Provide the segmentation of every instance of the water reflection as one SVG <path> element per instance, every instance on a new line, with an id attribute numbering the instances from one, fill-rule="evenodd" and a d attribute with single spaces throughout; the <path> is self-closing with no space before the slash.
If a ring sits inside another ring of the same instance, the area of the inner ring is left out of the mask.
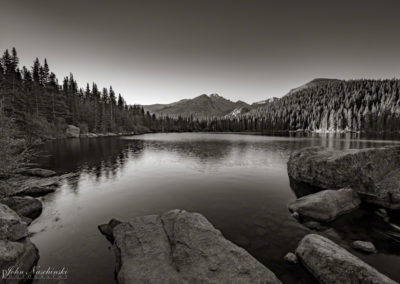
<path id="1" fill-rule="evenodd" d="M 38 245 L 41 256 L 40 265 L 68 265 L 71 271 L 69 283 L 113 283 L 113 260 L 106 241 L 97 231 L 97 225 L 114 217 L 124 220 L 140 215 L 160 213 L 170 209 L 179 208 L 202 213 L 229 239 L 242 246 L 263 263 L 275 272 L 284 283 L 313 283 L 314 279 L 300 266 L 291 266 L 283 262 L 282 258 L 287 252 L 295 249 L 299 240 L 309 231 L 290 216 L 285 204 L 304 193 L 291 190 L 286 168 L 287 157 L 295 150 L 309 146 L 325 146 L 339 149 L 368 147 L 393 143 L 388 141 L 358 139 L 354 140 L 346 136 L 293 135 L 279 136 L 192 133 L 172 134 L 151 134 L 121 138 L 113 137 L 90 139 L 75 139 L 54 141 L 41 148 L 49 156 L 40 158 L 41 165 L 61 173 L 76 172 L 78 177 L 65 183 L 57 192 L 44 198 L 45 208 L 42 216 L 34 222 L 31 228 L 36 233 L 32 239 Z M 334 227 L 343 238 L 354 238 L 348 233 L 359 229 L 349 227 L 339 222 Z M 378 269 L 387 266 L 388 258 L 380 259 L 381 255 L 361 257 L 377 263 Z M 400 264 L 397 250 L 382 250 L 396 259 L 390 262 Z M 400 280 L 400 272 L 387 268 L 390 277 Z M 369 219 L 362 219 L 359 223 L 364 225 Z"/>

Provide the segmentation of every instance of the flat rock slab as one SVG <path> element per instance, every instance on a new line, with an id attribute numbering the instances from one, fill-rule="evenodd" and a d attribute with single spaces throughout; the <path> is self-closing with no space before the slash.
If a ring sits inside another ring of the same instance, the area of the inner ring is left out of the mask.
<path id="1" fill-rule="evenodd" d="M 362 200 L 392 209 L 400 209 L 400 146 L 388 147 L 361 149 L 351 149 L 342 151 L 318 147 L 305 148 L 294 152 L 290 157 L 287 164 L 289 177 L 295 182 L 308 184 L 321 189 L 337 189 L 346 187 L 350 187 L 358 192 Z"/>
<path id="2" fill-rule="evenodd" d="M 320 283 L 331 284 L 356 284 L 393 284 L 397 283 L 379 272 L 374 268 L 367 264 L 357 257 L 328 239 L 322 236 L 314 234 L 308 234 L 300 242 L 296 250 L 296 254 L 304 265 L 314 276 Z"/>
<path id="3" fill-rule="evenodd" d="M 361 203 L 361 201 L 356 193 L 355 194 L 351 188 L 345 188 L 338 190 L 325 190 L 299 198 L 289 204 L 288 207 L 291 212 L 298 213 L 302 218 L 304 217 L 323 222 L 333 221 L 338 216 L 349 212 L 357 208 Z"/>
<path id="4" fill-rule="evenodd" d="M 77 176 L 77 173 L 69 173 L 63 175 L 44 178 L 42 177 L 26 176 L 22 175 L 16 176 L 5 181 L 0 182 L 0 188 L 2 189 L 1 196 L 30 196 L 37 197 L 42 196 L 55 191 L 60 185 L 63 180 L 73 178 Z"/>
<path id="5" fill-rule="evenodd" d="M 220 231 L 214 228 L 210 222 L 203 216 L 197 213 L 191 213 L 181 210 L 172 210 L 160 215 L 151 215 L 135 218 L 128 222 L 119 223 L 114 221 L 114 226 L 107 229 L 103 225 L 101 229 L 105 232 L 112 231 L 113 247 L 117 261 L 117 279 L 119 284 L 144 283 L 281 283 L 274 274 L 243 249 L 224 238 Z"/>
<path id="6" fill-rule="evenodd" d="M 32 176 L 43 177 L 48 177 L 55 176 L 57 173 L 54 171 L 46 169 L 38 168 L 23 168 L 25 169 L 20 169 L 18 172 L 19 174 Z"/>

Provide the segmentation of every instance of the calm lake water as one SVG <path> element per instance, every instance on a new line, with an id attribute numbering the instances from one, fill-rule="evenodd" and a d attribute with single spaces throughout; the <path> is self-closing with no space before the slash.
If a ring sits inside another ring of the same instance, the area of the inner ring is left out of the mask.
<path id="1" fill-rule="evenodd" d="M 313 283 L 311 276 L 299 265 L 288 265 L 281 259 L 286 253 L 295 249 L 300 239 L 309 231 L 290 216 L 286 204 L 297 197 L 291 188 L 287 174 L 286 164 L 291 151 L 309 146 L 324 146 L 340 149 L 374 147 L 395 143 L 395 141 L 352 139 L 348 137 L 325 136 L 303 137 L 286 137 L 251 135 L 190 133 L 172 134 L 150 134 L 126 137 L 110 137 L 91 139 L 75 139 L 55 141 L 43 146 L 42 150 L 47 156 L 40 159 L 41 166 L 63 173 L 77 172 L 77 177 L 67 181 L 54 193 L 43 198 L 44 206 L 43 214 L 31 225 L 32 239 L 39 249 L 41 258 L 38 264 L 43 268 L 58 268 L 65 267 L 68 271 L 68 280 L 64 283 L 114 283 L 114 262 L 110 244 L 98 231 L 97 226 L 114 218 L 126 220 L 136 216 L 161 213 L 170 209 L 178 208 L 201 213 L 230 240 L 240 245 L 273 271 L 285 283 Z M 352 214 L 341 218 L 331 225 L 336 231 L 342 245 L 346 247 L 353 239 L 373 240 L 380 252 L 375 255 L 368 255 L 352 252 L 395 280 L 400 281 L 400 241 L 379 218 L 362 208 Z M 53 283 L 47 280 L 36 281 L 40 283 Z"/>

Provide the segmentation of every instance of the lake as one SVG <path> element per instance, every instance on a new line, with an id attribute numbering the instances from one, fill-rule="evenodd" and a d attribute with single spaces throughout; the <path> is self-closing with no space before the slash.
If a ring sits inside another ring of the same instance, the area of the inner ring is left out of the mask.
<path id="1" fill-rule="evenodd" d="M 287 265 L 282 258 L 288 251 L 294 251 L 299 241 L 309 231 L 290 216 L 286 203 L 296 198 L 295 192 L 291 189 L 286 167 L 289 155 L 295 150 L 309 146 L 323 146 L 340 149 L 374 147 L 397 143 L 389 140 L 353 139 L 348 135 L 313 135 L 309 137 L 248 135 L 242 134 L 172 133 L 168 134 L 149 134 L 125 137 L 109 137 L 89 139 L 54 140 L 40 148 L 43 157 L 39 159 L 41 166 L 62 173 L 76 172 L 78 176 L 63 183 L 55 193 L 43 197 L 44 209 L 42 215 L 29 227 L 33 233 L 32 240 L 38 247 L 40 254 L 39 267 L 64 268 L 68 269 L 68 283 L 114 283 L 114 258 L 108 242 L 96 227 L 112 218 L 127 220 L 136 216 L 161 213 L 170 209 L 178 208 L 201 213 L 230 240 L 243 247 L 278 276 L 285 283 L 313 283 L 312 276 L 299 265 Z M 400 281 L 400 240 L 387 233 L 388 229 L 375 215 L 364 209 L 360 209 L 353 213 L 338 219 L 332 226 L 345 245 L 356 239 L 372 239 L 380 252 L 375 255 L 368 255 L 352 252 L 396 281 Z M 51 283 L 48 279 L 36 282 Z"/>

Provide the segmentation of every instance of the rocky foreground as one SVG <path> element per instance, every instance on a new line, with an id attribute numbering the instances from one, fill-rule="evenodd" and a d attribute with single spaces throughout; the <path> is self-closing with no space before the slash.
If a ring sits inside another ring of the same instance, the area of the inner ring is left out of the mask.
<path id="1" fill-rule="evenodd" d="M 116 276 L 118 284 L 155 283 L 281 283 L 274 273 L 260 263 L 243 249 L 224 238 L 220 231 L 214 228 L 210 222 L 203 216 L 197 213 L 193 213 L 175 209 L 159 215 L 152 215 L 137 217 L 127 222 L 123 222 L 113 219 L 107 224 L 100 225 L 98 230 L 111 242 L 116 262 Z M 326 237 L 318 234 L 308 234 L 299 243 L 295 253 L 288 253 L 283 259 L 292 265 L 303 265 L 320 283 L 329 284 L 394 284 L 395 282 Z M 356 245 L 369 247 L 367 243 L 360 242 Z"/>
<path id="2" fill-rule="evenodd" d="M 291 179 L 298 183 L 304 183 L 321 189 L 338 189 L 348 187 L 353 189 L 359 196 L 363 202 L 370 203 L 390 209 L 400 209 L 400 146 L 393 147 L 371 148 L 359 150 L 353 149 L 341 151 L 318 147 L 305 148 L 295 152 L 290 157 L 288 163 L 288 174 Z"/>
<path id="3" fill-rule="evenodd" d="M 53 192 L 59 187 L 60 183 L 63 179 L 72 177 L 73 174 L 58 176 L 51 170 L 35 168 L 20 169 L 13 177 L 6 180 L 0 180 L 0 271 L 2 272 L 0 283 L 24 283 L 28 282 L 34 272 L 34 267 L 39 259 L 39 253 L 37 248 L 29 239 L 28 225 L 35 219 L 41 215 L 43 207 L 42 202 L 37 197 Z M 16 269 L 24 274 L 12 275 Z"/>
<path id="4" fill-rule="evenodd" d="M 332 284 L 336 283 L 345 284 L 363 283 L 374 284 L 393 284 L 397 283 L 379 272 L 374 268 L 367 264 L 357 257 L 328 239 L 320 235 L 314 234 L 308 234 L 300 242 L 296 250 L 296 254 L 303 264 L 313 275 L 320 283 Z"/>
<path id="5" fill-rule="evenodd" d="M 160 215 L 151 215 L 135 218 L 126 223 L 113 220 L 106 224 L 98 226 L 100 230 L 113 244 L 113 248 L 116 258 L 117 281 L 121 284 L 146 283 L 281 283 L 274 274 L 243 249 L 224 238 L 220 231 L 214 228 L 210 222 L 203 216 L 197 213 L 190 213 L 183 210 L 173 210 Z"/>

